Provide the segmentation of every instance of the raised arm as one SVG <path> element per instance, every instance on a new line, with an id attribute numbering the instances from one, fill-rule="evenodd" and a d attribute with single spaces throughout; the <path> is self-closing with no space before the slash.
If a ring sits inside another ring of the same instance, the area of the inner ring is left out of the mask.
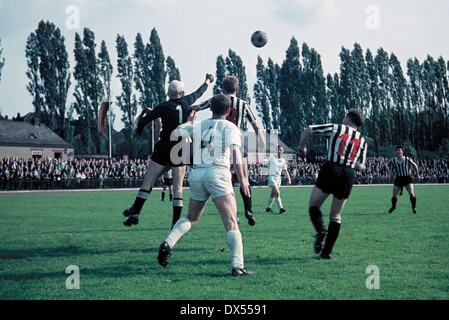
<path id="1" fill-rule="evenodd" d="M 307 153 L 307 149 L 305 146 L 311 134 L 310 129 L 308 126 L 303 132 L 300 138 L 300 141 L 297 150 L 300 155 L 306 155 Z"/>
<path id="2" fill-rule="evenodd" d="M 206 74 L 206 78 L 203 84 L 194 92 L 184 97 L 185 100 L 188 105 L 191 105 L 202 96 L 207 89 L 210 83 L 211 84 L 214 80 L 214 78 L 212 74 Z"/>
<path id="3" fill-rule="evenodd" d="M 258 152 L 260 153 L 264 153 L 266 149 L 266 144 L 264 136 L 262 131 L 260 127 L 257 122 L 253 122 L 252 125 L 253 128 L 258 138 Z"/>

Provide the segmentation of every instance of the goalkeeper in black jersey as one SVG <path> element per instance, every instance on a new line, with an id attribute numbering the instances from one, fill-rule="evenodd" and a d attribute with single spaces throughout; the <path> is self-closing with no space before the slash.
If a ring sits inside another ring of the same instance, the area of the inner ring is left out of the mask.
<path id="1" fill-rule="evenodd" d="M 125 226 L 130 226 L 138 224 L 141 210 L 144 204 L 152 190 L 153 185 L 159 177 L 172 168 L 173 182 L 173 218 L 172 225 L 174 225 L 180 217 L 183 206 L 183 183 L 186 170 L 186 154 L 180 155 L 178 151 L 187 150 L 191 149 L 187 147 L 188 142 L 181 139 L 171 139 L 171 133 L 179 125 L 186 122 L 192 110 L 191 106 L 204 94 L 208 87 L 208 85 L 214 81 L 214 77 L 210 74 L 206 74 L 206 80 L 196 91 L 188 95 L 183 96 L 184 88 L 184 84 L 177 80 L 172 81 L 169 86 L 168 91 L 169 100 L 158 105 L 153 110 L 147 109 L 138 117 L 136 132 L 140 135 L 145 126 L 152 121 L 161 118 L 162 130 L 159 135 L 160 139 L 156 144 L 150 161 L 147 168 L 147 174 L 132 206 L 124 211 L 123 214 L 127 219 L 124 223 Z"/>

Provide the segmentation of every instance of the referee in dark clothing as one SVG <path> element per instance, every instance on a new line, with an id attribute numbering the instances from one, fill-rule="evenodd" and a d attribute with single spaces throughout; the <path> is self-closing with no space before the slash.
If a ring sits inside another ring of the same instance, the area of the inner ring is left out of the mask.
<path id="1" fill-rule="evenodd" d="M 396 155 L 398 156 L 391 160 L 390 165 L 390 175 L 396 174 L 393 191 L 393 196 L 391 200 L 393 206 L 389 209 L 388 213 L 392 213 L 396 208 L 396 204 L 398 199 L 398 195 L 402 190 L 404 186 L 409 194 L 413 213 L 417 215 L 416 202 L 416 197 L 414 194 L 414 188 L 410 174 L 410 166 L 414 169 L 416 173 L 417 179 L 420 179 L 419 170 L 417 164 L 408 157 L 404 156 L 402 146 L 396 146 Z"/>
<path id="2" fill-rule="evenodd" d="M 356 178 L 355 170 L 362 170 L 365 164 L 367 149 L 367 144 L 364 138 L 358 129 L 363 125 L 365 119 L 362 112 L 357 109 L 350 109 L 343 120 L 342 124 L 309 125 L 302 134 L 298 148 L 298 153 L 305 155 L 307 151 L 305 146 L 307 141 L 311 135 L 320 135 L 328 137 L 328 150 L 326 159 L 326 163 L 322 165 L 315 185 L 312 191 L 309 203 L 309 212 L 312 223 L 317 233 L 315 237 L 314 247 L 315 251 L 322 259 L 331 259 L 331 253 L 338 237 L 341 225 L 341 212 L 351 192 L 353 184 Z M 330 220 L 327 230 L 323 220 L 320 208 L 331 193 L 333 197 L 330 209 Z"/>

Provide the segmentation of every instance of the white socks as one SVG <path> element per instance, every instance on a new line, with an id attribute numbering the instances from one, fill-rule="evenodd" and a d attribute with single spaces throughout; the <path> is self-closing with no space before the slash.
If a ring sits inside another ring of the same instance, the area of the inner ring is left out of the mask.
<path id="1" fill-rule="evenodd" d="M 273 204 L 274 198 L 271 198 L 271 196 L 268 200 L 268 202 L 266 208 L 271 208 L 272 204 Z"/>
<path id="2" fill-rule="evenodd" d="M 174 226 L 170 233 L 166 239 L 165 241 L 167 242 L 171 250 L 174 246 L 175 246 L 178 240 L 186 233 L 190 230 L 191 226 L 191 222 L 186 218 L 180 218 Z"/>
<path id="3" fill-rule="evenodd" d="M 227 233 L 227 243 L 230 249 L 231 259 L 231 264 L 232 268 L 235 268 L 240 269 L 244 267 L 243 250 L 242 238 L 241 234 L 239 230 L 232 230 Z"/>
<path id="4" fill-rule="evenodd" d="M 231 264 L 232 268 L 239 268 L 239 269 L 244 267 L 243 250 L 243 246 L 241 232 L 238 230 L 232 230 L 227 233 L 227 243 L 229 247 L 230 251 L 231 259 Z M 186 218 L 180 218 L 177 222 L 168 236 L 165 240 L 168 244 L 171 250 L 175 246 L 178 240 L 186 233 L 191 229 L 191 222 Z"/>
<path id="5" fill-rule="evenodd" d="M 268 202 L 266 208 L 271 208 L 272 205 L 275 200 L 276 202 L 276 203 L 279 209 L 282 209 L 283 208 L 281 199 L 280 197 L 276 198 L 271 198 L 271 196 L 268 200 Z"/>
<path id="6" fill-rule="evenodd" d="M 282 209 L 283 208 L 281 198 L 279 197 L 277 198 L 275 198 L 275 200 L 277 204 L 279 209 Z"/>

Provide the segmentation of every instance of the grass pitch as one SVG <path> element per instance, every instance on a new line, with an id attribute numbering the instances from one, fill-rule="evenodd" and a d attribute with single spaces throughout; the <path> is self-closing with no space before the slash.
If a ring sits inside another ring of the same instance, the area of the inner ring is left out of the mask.
<path id="1" fill-rule="evenodd" d="M 124 218 L 121 213 L 134 201 L 136 191 L 120 192 L 48 193 L 28 194 L 0 194 L 0 300 L 131 300 L 333 300 L 447 300 L 449 290 L 449 217 L 448 198 L 449 186 L 416 185 L 418 215 L 413 215 L 407 192 L 398 200 L 396 212 L 388 214 L 393 186 L 356 186 L 343 211 L 340 236 L 335 246 L 332 260 L 320 260 L 313 251 L 314 231 L 308 215 L 308 204 L 311 188 L 281 188 L 281 197 L 287 212 L 281 215 L 265 213 L 265 204 L 270 193 L 269 189 L 253 188 L 253 204 L 257 223 L 253 228 L 248 225 L 242 211 L 243 204 L 237 190 L 240 224 L 244 246 L 245 266 L 257 271 L 257 275 L 238 278 L 230 276 L 230 258 L 223 223 L 210 200 L 201 221 L 186 234 L 172 251 L 172 257 L 167 268 L 161 267 L 157 261 L 158 247 L 168 234 L 171 226 L 171 201 L 161 202 L 160 190 L 153 191 L 142 212 L 139 225 L 128 228 L 122 225 Z M 79 270 L 79 289 L 68 290 L 65 283 L 71 274 L 66 272 L 67 266 L 77 266 Z M 368 289 L 367 284 L 374 283 L 371 265 L 378 269 L 378 289 Z M 322 208 L 327 223 L 330 198 Z M 186 189 L 183 216 L 187 213 L 189 193 Z"/>

